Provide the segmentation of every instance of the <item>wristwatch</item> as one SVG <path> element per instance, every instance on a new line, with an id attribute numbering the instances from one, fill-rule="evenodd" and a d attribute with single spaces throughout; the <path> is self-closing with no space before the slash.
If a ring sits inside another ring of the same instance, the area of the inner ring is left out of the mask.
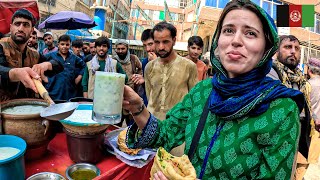
<path id="1" fill-rule="evenodd" d="M 134 116 L 137 116 L 141 114 L 143 111 L 145 107 L 143 102 L 142 105 L 138 108 L 138 112 L 132 113 L 130 113 Z"/>

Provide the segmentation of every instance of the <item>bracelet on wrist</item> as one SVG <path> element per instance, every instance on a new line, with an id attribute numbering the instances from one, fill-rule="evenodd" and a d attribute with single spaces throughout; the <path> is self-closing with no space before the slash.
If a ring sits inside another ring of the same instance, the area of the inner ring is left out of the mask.
<path id="1" fill-rule="evenodd" d="M 137 116 L 141 114 L 145 108 L 144 103 L 142 103 L 142 105 L 138 108 L 138 112 L 132 113 L 132 112 L 130 113 L 134 116 Z"/>

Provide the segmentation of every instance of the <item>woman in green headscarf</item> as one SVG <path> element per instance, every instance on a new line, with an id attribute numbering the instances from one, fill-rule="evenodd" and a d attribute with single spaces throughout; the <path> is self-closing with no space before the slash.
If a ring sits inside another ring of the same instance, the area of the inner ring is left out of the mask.
<path id="1" fill-rule="evenodd" d="M 198 83 L 183 100 L 168 112 L 165 121 L 159 121 L 143 107 L 143 102 L 131 88 L 125 87 L 123 107 L 133 113 L 136 123 L 129 127 L 127 138 L 127 144 L 133 148 L 158 147 L 162 146 L 168 151 L 186 141 L 185 152 L 190 158 L 199 179 L 290 179 L 300 132 L 299 113 L 303 106 L 303 95 L 298 91 L 286 87 L 266 76 L 270 70 L 272 63 L 271 58 L 277 49 L 278 38 L 273 19 L 262 9 L 248 0 L 234 0 L 227 4 L 220 17 L 214 37 L 211 49 L 211 62 L 217 73 L 213 78 Z M 163 179 L 163 174 L 156 173 L 154 179 Z M 205 121 L 203 130 L 196 128 Z M 200 134 L 200 139 L 193 140 L 195 134 Z"/>

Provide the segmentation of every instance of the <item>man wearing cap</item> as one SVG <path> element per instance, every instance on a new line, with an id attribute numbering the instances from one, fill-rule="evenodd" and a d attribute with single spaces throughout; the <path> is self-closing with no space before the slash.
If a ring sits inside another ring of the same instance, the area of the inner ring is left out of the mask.
<path id="1" fill-rule="evenodd" d="M 310 78 L 308 81 L 311 85 L 311 92 L 310 96 L 312 111 L 312 115 L 315 125 L 315 129 L 318 131 L 314 131 L 311 138 L 311 142 L 310 144 L 308 162 L 311 163 L 317 163 L 320 153 L 320 133 L 319 135 L 320 129 L 320 78 L 320 60 L 315 58 L 310 58 L 308 64 L 308 70 L 307 72 Z"/>
<path id="2" fill-rule="evenodd" d="M 137 92 L 140 96 L 141 97 L 143 96 L 143 92 L 141 92 L 143 89 L 142 85 L 138 84 L 135 84 L 132 77 L 134 74 L 137 75 L 142 75 L 142 65 L 139 59 L 136 55 L 131 54 L 129 51 L 129 45 L 127 41 L 123 39 L 119 39 L 115 42 L 116 48 L 115 50 L 116 54 L 114 55 L 114 59 L 118 61 L 122 67 L 122 68 L 125 72 L 128 78 L 128 82 L 127 85 L 129 86 Z M 124 109 L 123 113 L 122 120 L 118 125 L 121 126 L 124 118 L 126 120 L 126 124 L 129 125 L 133 122 L 131 115 L 126 111 Z"/>
<path id="3" fill-rule="evenodd" d="M 43 39 L 44 41 L 47 46 L 47 48 L 43 49 L 42 54 L 45 55 L 49 53 L 49 52 L 53 52 L 58 50 L 58 49 L 54 44 L 53 34 L 50 32 L 46 32 L 45 34 L 44 32 Z"/>
<path id="4" fill-rule="evenodd" d="M 302 72 L 298 67 L 299 61 L 300 63 L 301 53 L 300 42 L 295 36 L 291 35 L 284 35 L 280 37 L 279 44 L 279 48 L 276 55 L 276 60 L 273 61 L 273 67 L 269 73 L 269 77 L 281 81 L 286 87 L 295 89 L 301 91 L 304 95 L 306 101 L 304 109 L 300 115 L 300 119 L 301 125 L 300 130 L 299 151 L 297 154 L 297 165 L 295 175 L 295 180 L 302 180 L 305 173 L 309 165 L 308 158 L 310 142 L 311 141 L 310 136 L 314 134 L 314 128 L 311 128 L 311 125 L 313 125 L 311 104 L 310 100 L 311 86 L 310 84 L 304 76 Z"/>
<path id="5" fill-rule="evenodd" d="M 0 44 L 0 102 L 10 99 L 19 98 L 35 97 L 35 92 L 38 92 L 32 79 L 32 78 L 39 79 L 46 79 L 46 76 L 50 76 L 63 70 L 63 65 L 54 60 L 43 62 L 47 60 L 35 50 L 27 46 L 27 42 L 31 34 L 34 30 L 35 20 L 31 12 L 25 9 L 19 9 L 13 14 L 10 26 L 10 37 L 1 39 Z M 32 89 L 34 92 L 33 92 L 28 89 Z"/>
<path id="6" fill-rule="evenodd" d="M 116 48 L 115 50 L 116 54 L 114 57 L 121 65 L 123 69 L 126 73 L 129 79 L 128 86 L 129 86 L 134 89 L 134 83 L 131 78 L 133 74 L 138 74 L 142 75 L 142 65 L 139 59 L 136 55 L 131 54 L 129 51 L 129 45 L 127 41 L 123 39 L 120 39 L 116 41 L 115 46 L 116 44 Z"/>

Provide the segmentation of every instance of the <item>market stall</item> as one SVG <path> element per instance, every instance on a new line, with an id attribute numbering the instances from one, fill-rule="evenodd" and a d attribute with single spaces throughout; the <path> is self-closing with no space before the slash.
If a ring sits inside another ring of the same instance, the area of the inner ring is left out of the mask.
<path id="1" fill-rule="evenodd" d="M 65 133 L 58 133 L 53 140 L 49 143 L 48 147 L 48 151 L 46 155 L 40 159 L 30 161 L 26 161 L 26 178 L 27 178 L 34 174 L 41 172 L 53 172 L 57 173 L 66 177 L 65 170 L 66 172 L 67 167 L 75 163 L 69 157 Z M 118 159 L 114 155 L 108 154 L 103 157 L 103 159 L 95 165 L 100 169 L 101 175 L 95 178 L 95 180 L 104 180 L 111 179 L 115 180 L 120 179 L 129 179 L 135 180 L 138 176 L 141 180 L 150 178 L 150 170 L 153 163 L 152 161 L 147 165 L 141 168 L 132 167 L 124 163 Z M 114 126 L 110 126 L 107 130 L 107 133 L 117 128 Z"/>

